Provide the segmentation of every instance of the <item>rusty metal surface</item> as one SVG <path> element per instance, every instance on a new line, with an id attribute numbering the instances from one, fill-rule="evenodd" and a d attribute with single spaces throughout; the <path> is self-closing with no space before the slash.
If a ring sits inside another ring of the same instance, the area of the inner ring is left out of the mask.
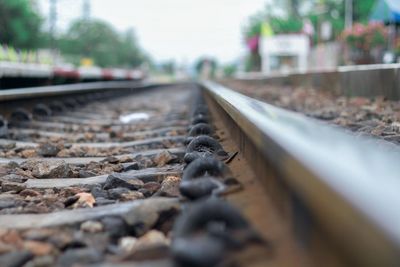
<path id="1" fill-rule="evenodd" d="M 357 139 L 334 128 L 294 113 L 283 110 L 247 97 L 212 82 L 204 82 L 204 86 L 210 94 L 239 126 L 255 145 L 275 166 L 283 175 L 284 182 L 302 198 L 318 222 L 351 261 L 361 266 L 376 266 L 383 263 L 386 267 L 399 265 L 400 232 L 398 226 L 400 222 L 400 213 L 397 208 L 400 201 L 398 190 L 400 183 L 398 176 L 399 170 L 400 150 L 396 147 L 380 145 L 365 139 Z"/>

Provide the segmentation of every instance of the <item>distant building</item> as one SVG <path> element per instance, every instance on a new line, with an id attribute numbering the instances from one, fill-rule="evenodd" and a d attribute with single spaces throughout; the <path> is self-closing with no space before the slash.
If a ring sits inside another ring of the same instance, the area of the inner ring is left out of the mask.
<path id="1" fill-rule="evenodd" d="M 308 67 L 308 58 L 310 46 L 309 36 L 303 34 L 283 34 L 271 36 L 261 38 L 260 47 L 260 52 L 262 60 L 262 72 L 268 74 L 277 72 L 300 71 L 305 71 Z"/>

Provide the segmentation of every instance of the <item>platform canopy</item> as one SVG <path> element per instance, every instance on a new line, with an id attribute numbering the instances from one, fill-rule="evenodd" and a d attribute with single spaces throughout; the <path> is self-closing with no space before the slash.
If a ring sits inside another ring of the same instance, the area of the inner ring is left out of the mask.
<path id="1" fill-rule="evenodd" d="M 374 8 L 373 9 L 370 17 L 370 21 L 380 21 L 386 23 L 400 23 L 400 0 L 378 0 Z"/>

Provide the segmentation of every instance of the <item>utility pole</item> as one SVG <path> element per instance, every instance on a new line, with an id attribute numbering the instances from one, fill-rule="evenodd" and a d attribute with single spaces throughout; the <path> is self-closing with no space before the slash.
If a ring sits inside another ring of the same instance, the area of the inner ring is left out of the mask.
<path id="1" fill-rule="evenodd" d="M 83 0 L 82 13 L 83 19 L 85 20 L 89 20 L 90 18 L 91 9 L 90 0 Z"/>
<path id="2" fill-rule="evenodd" d="M 346 29 L 351 27 L 353 23 L 353 0 L 345 0 L 345 27 Z"/>
<path id="3" fill-rule="evenodd" d="M 53 59 L 54 62 L 55 60 L 56 47 L 55 34 L 56 30 L 57 14 L 57 0 L 50 0 L 49 20 L 49 24 L 50 40 L 50 46 L 51 52 Z"/>

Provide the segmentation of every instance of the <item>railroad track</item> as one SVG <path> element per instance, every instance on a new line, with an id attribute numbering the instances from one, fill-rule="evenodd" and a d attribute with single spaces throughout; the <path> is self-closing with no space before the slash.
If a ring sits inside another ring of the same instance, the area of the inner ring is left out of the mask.
<path id="1" fill-rule="evenodd" d="M 0 152 L 0 266 L 395 266 L 399 265 L 400 217 L 396 204 L 400 202 L 397 191 L 400 182 L 397 178 L 399 150 L 392 147 L 388 149 L 363 139 L 357 139 L 337 129 L 244 96 L 214 83 L 155 85 L 126 82 L 84 84 L 5 91 L 1 93 Z"/>

